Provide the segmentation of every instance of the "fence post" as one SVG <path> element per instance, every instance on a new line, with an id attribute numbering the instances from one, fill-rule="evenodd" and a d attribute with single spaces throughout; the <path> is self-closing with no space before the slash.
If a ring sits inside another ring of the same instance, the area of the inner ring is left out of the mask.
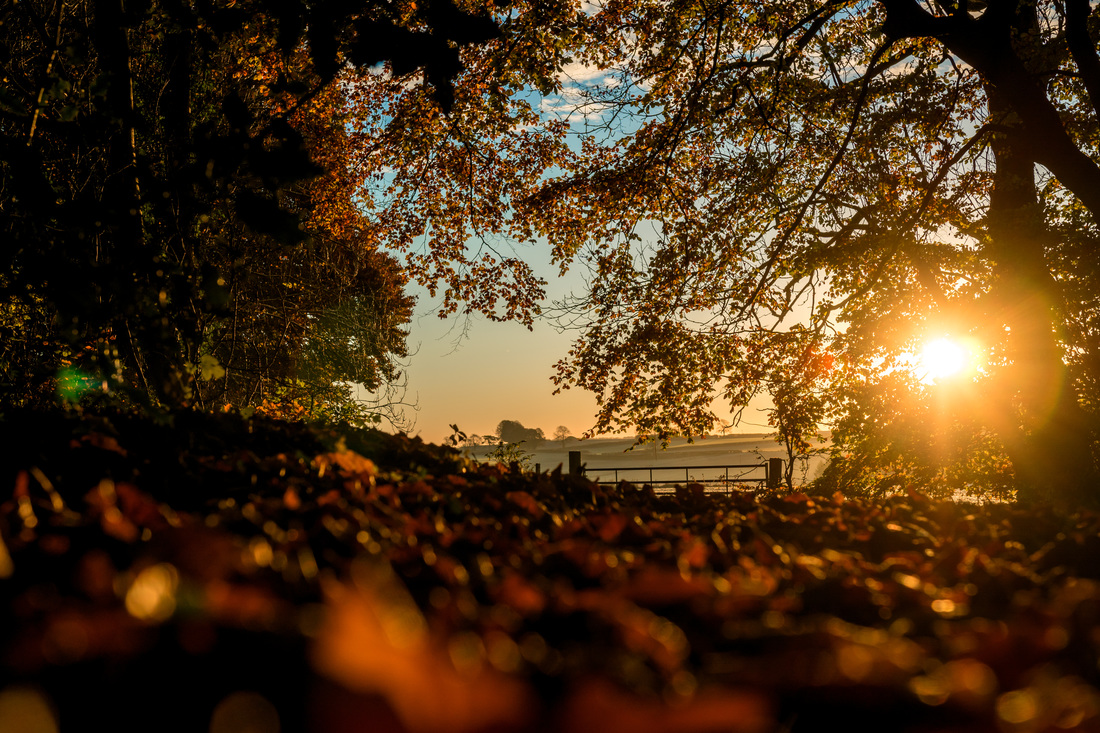
<path id="1" fill-rule="evenodd" d="M 568 451 L 569 471 L 569 475 L 582 475 L 581 452 L 579 451 Z"/>
<path id="2" fill-rule="evenodd" d="M 781 479 L 783 472 L 783 467 L 784 461 L 780 458 L 769 458 L 767 467 L 766 478 L 767 489 L 775 489 L 779 488 Z"/>

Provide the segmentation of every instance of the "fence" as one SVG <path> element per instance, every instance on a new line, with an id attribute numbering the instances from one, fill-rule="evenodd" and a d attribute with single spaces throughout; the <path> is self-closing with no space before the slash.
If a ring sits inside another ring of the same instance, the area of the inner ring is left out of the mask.
<path id="1" fill-rule="evenodd" d="M 784 460 L 770 457 L 766 462 L 751 464 L 692 465 L 686 466 L 588 466 L 581 462 L 581 451 L 569 451 L 569 472 L 575 475 L 590 476 L 594 474 L 599 477 L 610 475 L 611 479 L 593 478 L 598 483 L 619 483 L 622 479 L 634 483 L 644 483 L 654 487 L 670 488 L 678 484 L 696 483 L 708 487 L 720 488 L 725 491 L 748 484 L 765 485 L 769 488 L 778 488 L 782 480 Z M 763 470 L 763 476 L 748 477 L 749 472 Z M 736 472 L 731 476 L 730 470 Z"/>

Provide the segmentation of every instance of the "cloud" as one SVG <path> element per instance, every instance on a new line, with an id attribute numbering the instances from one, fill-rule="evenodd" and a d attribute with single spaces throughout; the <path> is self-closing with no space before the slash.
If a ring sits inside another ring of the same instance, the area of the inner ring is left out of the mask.
<path id="1" fill-rule="evenodd" d="M 608 71 L 595 66 L 586 64 L 582 62 L 572 61 L 561 69 L 560 75 L 572 82 L 583 84 L 594 84 L 603 83 L 608 75 Z"/>

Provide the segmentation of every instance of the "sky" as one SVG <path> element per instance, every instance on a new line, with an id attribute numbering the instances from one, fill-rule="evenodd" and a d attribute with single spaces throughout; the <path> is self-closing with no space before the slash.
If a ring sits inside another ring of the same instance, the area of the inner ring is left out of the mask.
<path id="1" fill-rule="evenodd" d="M 567 353 L 571 340 L 570 334 L 561 334 L 545 321 L 536 322 L 533 332 L 518 323 L 496 323 L 480 317 L 439 319 L 425 303 L 431 300 L 425 295 L 410 326 L 409 345 L 412 356 L 408 359 L 406 399 L 417 404 L 418 409 L 409 413 L 416 420 L 411 433 L 438 444 L 453 432 L 449 426 L 454 423 L 467 434 L 491 435 L 501 420 L 515 420 L 527 427 L 542 428 L 548 437 L 562 424 L 577 437 L 593 425 L 597 406 L 592 394 L 574 388 L 554 396 L 555 385 L 551 381 L 554 363 Z"/>
<path id="2" fill-rule="evenodd" d="M 554 364 L 566 354 L 576 333 L 559 331 L 549 320 L 537 320 L 532 331 L 518 323 L 493 322 L 481 317 L 439 319 L 436 314 L 439 300 L 431 298 L 425 290 L 414 288 L 410 291 L 418 297 L 416 312 L 409 326 L 406 400 L 416 404 L 418 409 L 405 411 L 415 422 L 409 433 L 438 444 L 452 434 L 451 424 L 455 424 L 468 435 L 491 435 L 501 420 L 515 420 L 530 428 L 541 428 L 548 437 L 561 425 L 578 437 L 594 425 L 597 408 L 594 394 L 576 388 L 554 395 Z M 549 253 L 540 263 L 534 255 L 526 258 L 547 281 L 547 304 L 583 287 L 583 279 L 573 273 L 559 279 L 556 267 L 549 266 Z M 766 400 L 757 400 L 745 412 L 742 422 L 732 432 L 759 432 L 770 429 L 766 423 Z"/>
<path id="3" fill-rule="evenodd" d="M 501 420 L 515 420 L 530 428 L 541 428 L 548 437 L 561 425 L 578 437 L 594 425 L 597 410 L 595 396 L 575 388 L 554 396 L 555 386 L 551 380 L 556 362 L 566 354 L 575 334 L 561 331 L 545 318 L 535 321 L 532 331 L 516 322 L 493 322 L 481 316 L 453 316 L 442 320 L 437 315 L 441 297 L 432 298 L 424 288 L 412 285 L 409 292 L 418 298 L 414 316 L 409 326 L 406 400 L 418 407 L 405 413 L 416 421 L 409 433 L 438 444 L 452 434 L 451 423 L 469 435 L 492 435 Z M 561 278 L 557 266 L 551 266 L 548 245 L 525 245 L 519 253 L 547 283 L 543 308 L 573 292 L 583 292 L 584 280 L 574 271 Z"/>

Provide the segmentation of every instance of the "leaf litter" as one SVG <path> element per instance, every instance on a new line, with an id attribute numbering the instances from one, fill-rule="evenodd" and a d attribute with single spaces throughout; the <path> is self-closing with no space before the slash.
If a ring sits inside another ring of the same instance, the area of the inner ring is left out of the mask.
<path id="1" fill-rule="evenodd" d="M 600 486 L 557 471 L 539 474 L 472 462 L 457 452 L 399 434 L 178 412 L 150 420 L 124 413 L 83 416 L 14 411 L 3 415 L 1 476 L 9 488 L 0 504 L 0 590 L 3 594 L 1 729 L 10 710 L 48 708 L 62 731 L 109 721 L 117 729 L 209 730 L 214 711 L 258 695 L 245 709 L 288 730 L 471 733 L 479 731 L 786 731 L 819 729 L 1017 731 L 1100 730 L 1100 515 L 1003 504 L 952 504 L 912 493 L 875 502 L 833 496 L 657 495 L 642 485 Z"/>

